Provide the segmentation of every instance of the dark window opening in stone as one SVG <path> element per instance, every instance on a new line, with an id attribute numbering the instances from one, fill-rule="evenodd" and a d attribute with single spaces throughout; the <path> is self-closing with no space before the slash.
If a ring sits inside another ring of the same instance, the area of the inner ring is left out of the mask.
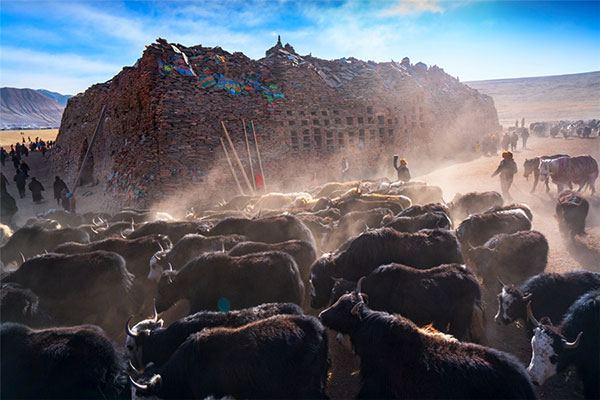
<path id="1" fill-rule="evenodd" d="M 364 124 L 364 118 L 362 117 L 358 117 L 358 123 L 360 124 Z"/>
<path id="2" fill-rule="evenodd" d="M 385 129 L 383 128 L 379 128 L 379 136 L 380 138 L 384 138 L 385 134 Z"/>
<path id="3" fill-rule="evenodd" d="M 392 119 L 388 119 L 387 121 L 388 125 L 392 125 Z"/>
<path id="4" fill-rule="evenodd" d="M 305 116 L 305 111 L 301 111 L 300 110 L 299 115 L 304 116 Z"/>
<path id="5" fill-rule="evenodd" d="M 341 138 L 339 139 L 343 138 L 343 134 L 344 136 L 343 132 L 338 132 L 338 138 Z"/>
<path id="6" fill-rule="evenodd" d="M 367 107 L 367 113 L 369 114 L 373 114 L 373 108 L 371 107 Z"/>
<path id="7" fill-rule="evenodd" d="M 289 122 L 288 120 L 288 125 L 291 126 L 295 125 L 295 121 L 291 120 Z"/>
<path id="8" fill-rule="evenodd" d="M 339 125 L 340 123 L 341 125 L 341 119 L 339 118 L 335 118 L 335 124 Z"/>
<path id="9" fill-rule="evenodd" d="M 287 111 L 287 115 L 291 116 L 292 114 L 293 116 L 293 111 L 289 110 Z"/>
<path id="10" fill-rule="evenodd" d="M 94 165 L 93 152 L 90 152 L 86 163 L 83 167 L 83 169 L 81 173 L 81 177 L 79 183 L 82 186 L 87 184 L 91 184 L 94 182 L 93 175 L 94 169 Z M 87 138 L 85 138 L 80 151 L 79 168 L 81 169 L 87 151 L 89 146 Z"/>
<path id="11" fill-rule="evenodd" d="M 368 124 L 373 124 L 374 122 L 374 121 L 373 117 L 368 117 Z"/>
<path id="12" fill-rule="evenodd" d="M 327 139 L 327 147 L 328 149 L 332 149 L 333 147 L 333 139 Z"/>
<path id="13" fill-rule="evenodd" d="M 327 111 L 322 111 L 322 116 L 327 116 L 328 115 Z"/>
<path id="14" fill-rule="evenodd" d="M 405 115 L 403 116 L 404 124 L 405 125 L 407 125 L 407 116 Z"/>
<path id="15" fill-rule="evenodd" d="M 310 131 L 305 130 L 303 133 L 303 146 L 304 150 L 306 150 L 310 149 L 311 145 Z"/>
<path id="16" fill-rule="evenodd" d="M 339 111 L 337 110 L 333 110 L 333 114 L 335 115 L 339 115 Z"/>
<path id="17" fill-rule="evenodd" d="M 331 131 L 327 131 L 329 132 L 326 132 L 326 135 L 328 139 L 331 138 L 333 138 L 333 133 Z"/>
<path id="18" fill-rule="evenodd" d="M 381 115 L 377 117 L 378 121 L 378 125 L 379 124 L 383 125 L 385 121 L 384 116 L 381 116 Z"/>
<path id="19" fill-rule="evenodd" d="M 421 128 L 424 128 L 425 126 L 425 124 L 421 122 L 420 125 Z"/>
<path id="20" fill-rule="evenodd" d="M 311 115 L 314 116 L 318 115 L 317 114 L 317 112 L 315 111 L 311 111 Z"/>
<path id="21" fill-rule="evenodd" d="M 394 138 L 394 131 L 393 129 L 389 129 L 388 132 L 389 138 L 392 139 Z"/>
<path id="22" fill-rule="evenodd" d="M 321 134 L 321 130 L 319 128 L 315 128 L 314 127 L 313 132 L 316 136 L 317 134 L 319 135 Z"/>
<path id="23" fill-rule="evenodd" d="M 302 126 L 304 126 L 308 125 L 308 121 L 306 120 L 302 120 L 301 123 Z"/>
<path id="24" fill-rule="evenodd" d="M 313 125 L 320 125 L 320 120 L 316 119 L 313 120 Z"/>
<path id="25" fill-rule="evenodd" d="M 330 121 L 327 119 L 326 119 L 323 121 L 325 126 L 329 126 Z"/>
<path id="26" fill-rule="evenodd" d="M 347 116 L 346 121 L 348 125 L 352 125 L 353 123 L 353 119 L 352 117 L 348 117 Z"/>
<path id="27" fill-rule="evenodd" d="M 371 141 L 375 141 L 376 136 L 375 131 L 376 130 L 371 130 L 369 131 L 370 135 L 370 139 Z"/>

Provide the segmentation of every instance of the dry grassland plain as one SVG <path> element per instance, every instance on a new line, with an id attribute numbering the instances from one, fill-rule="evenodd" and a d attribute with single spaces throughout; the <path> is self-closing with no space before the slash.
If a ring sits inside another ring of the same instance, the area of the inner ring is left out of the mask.
<path id="1" fill-rule="evenodd" d="M 22 142 L 23 136 L 28 144 L 28 138 L 34 141 L 36 137 L 40 137 L 40 139 L 46 141 L 51 140 L 55 140 L 58 134 L 58 129 L 41 129 L 37 130 L 4 130 L 0 131 L 0 146 L 5 148 L 10 148 L 10 144 L 14 144 L 17 142 Z"/>

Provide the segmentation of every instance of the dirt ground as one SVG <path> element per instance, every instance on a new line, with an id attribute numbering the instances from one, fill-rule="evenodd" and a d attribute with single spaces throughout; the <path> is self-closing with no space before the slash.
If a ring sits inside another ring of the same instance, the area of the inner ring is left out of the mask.
<path id="1" fill-rule="evenodd" d="M 514 155 L 519 168 L 511 192 L 514 201 L 527 203 L 534 213 L 533 228 L 545 234 L 549 242 L 550 248 L 547 272 L 563 272 L 582 268 L 600 272 L 600 195 L 589 196 L 591 207 L 587 222 L 587 235 L 573 240 L 564 238 L 558 233 L 557 224 L 553 216 L 556 187 L 552 184 L 548 194 L 540 183 L 536 192 L 531 195 L 532 177 L 528 182 L 522 175 L 522 165 L 524 160 L 538 155 L 564 153 L 572 155 L 590 154 L 600 161 L 600 139 L 581 139 L 577 138 L 564 139 L 530 138 L 528 149 L 519 149 Z M 482 156 L 472 160 L 440 168 L 425 175 L 413 178 L 443 187 L 445 201 L 451 201 L 455 194 L 473 191 L 500 190 L 499 178 L 489 178 L 500 160 L 500 155 L 490 157 Z M 334 332 L 329 332 L 332 369 L 328 385 L 329 396 L 334 399 L 354 398 L 360 387 L 358 359 L 349 351 L 336 342 Z M 493 298 L 500 288 L 491 288 L 486 295 L 489 302 L 486 306 L 486 337 L 485 344 L 513 354 L 527 366 L 530 358 L 530 346 L 524 331 L 514 326 L 497 326 L 492 322 L 497 305 Z M 31 154 L 26 160 L 32 168 L 32 176 L 36 176 L 46 187 L 44 203 L 33 204 L 29 190 L 25 199 L 18 199 L 16 188 L 12 179 L 15 171 L 9 162 L 3 169 L 10 182 L 9 191 L 16 198 L 19 209 L 17 222 L 22 225 L 28 218 L 57 206 L 52 197 L 52 185 L 53 177 L 44 158 L 37 152 Z M 567 398 L 582 398 L 580 381 L 571 372 L 554 377 L 537 390 L 542 399 Z M 99 185 L 91 188 L 81 188 L 77 190 L 78 211 L 83 212 L 108 208 L 109 199 Z M 600 182 L 596 182 L 596 188 L 600 191 Z"/>

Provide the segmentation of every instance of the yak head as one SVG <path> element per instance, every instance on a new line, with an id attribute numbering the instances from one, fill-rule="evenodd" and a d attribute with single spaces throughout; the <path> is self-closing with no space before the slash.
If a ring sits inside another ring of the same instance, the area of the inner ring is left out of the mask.
<path id="1" fill-rule="evenodd" d="M 363 277 L 359 281 L 354 291 L 350 293 L 342 295 L 335 303 L 328 308 L 324 310 L 319 314 L 319 318 L 324 325 L 342 334 L 349 334 L 353 332 L 359 324 L 362 318 L 361 314 L 362 308 L 366 307 L 366 302 L 361 291 Z"/>
<path id="2" fill-rule="evenodd" d="M 504 284 L 498 277 L 498 281 L 502 287 L 501 293 L 497 295 L 498 303 L 498 311 L 494 318 L 495 322 L 502 325 L 507 325 L 519 318 L 525 318 L 524 311 L 527 304 L 531 300 L 532 294 L 530 293 L 524 293 L 520 288 L 513 285 Z"/>
<path id="3" fill-rule="evenodd" d="M 570 341 L 561 334 L 559 329 L 552 325 L 548 318 L 543 318 L 541 323 L 534 317 L 529 303 L 527 306 L 527 314 L 529 318 L 535 326 L 534 335 L 531 340 L 532 356 L 529 366 L 527 367 L 527 371 L 532 381 L 536 385 L 541 385 L 547 379 L 565 368 L 565 358 L 569 357 L 568 353 L 576 350 L 580 345 L 583 332 L 579 332 L 574 341 Z"/>
<path id="4" fill-rule="evenodd" d="M 333 255 L 329 253 L 325 254 L 315 261 L 311 268 L 310 276 L 311 302 L 311 307 L 317 309 L 326 306 L 330 298 L 331 291 L 334 285 L 334 281 L 332 275 L 332 268 L 334 261 Z"/>
<path id="5" fill-rule="evenodd" d="M 347 280 L 342 278 L 334 278 L 334 285 L 331 291 L 330 296 L 329 304 L 335 303 L 342 295 L 350 293 L 354 291 L 356 287 L 356 282 Z"/>
<path id="6" fill-rule="evenodd" d="M 537 168 L 539 161 L 535 158 L 531 159 L 526 159 L 524 162 L 523 166 L 524 170 L 524 174 L 523 176 L 528 179 L 529 175 L 534 172 L 534 170 Z"/>
<path id="7" fill-rule="evenodd" d="M 129 326 L 132 316 L 128 319 L 125 327 L 127 336 L 125 342 L 126 347 L 129 359 L 134 367 L 141 368 L 144 366 L 143 357 L 143 347 L 147 340 L 154 330 L 159 329 L 163 327 L 164 321 L 158 318 L 158 314 L 156 308 L 154 308 L 154 316 L 151 318 L 145 319 L 139 322 L 131 328 Z"/>
<path id="8" fill-rule="evenodd" d="M 181 294 L 178 289 L 177 284 L 177 271 L 171 270 L 163 271 L 157 287 L 157 292 L 155 305 L 158 312 L 162 312 L 168 309 L 179 299 Z"/>

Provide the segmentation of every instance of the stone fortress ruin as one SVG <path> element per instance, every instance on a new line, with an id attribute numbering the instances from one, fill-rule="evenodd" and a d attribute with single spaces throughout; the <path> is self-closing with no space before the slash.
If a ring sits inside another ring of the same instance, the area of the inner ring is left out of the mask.
<path id="1" fill-rule="evenodd" d="M 466 86 L 437 66 L 427 67 L 424 63 L 411 64 L 409 59 L 379 63 L 351 58 L 328 60 L 298 55 L 292 47 L 279 41 L 260 60 L 253 60 L 238 52 L 232 54 L 218 47 L 184 46 L 159 39 L 148 47 L 133 67 L 126 67 L 110 81 L 95 85 L 70 99 L 63 115 L 56 148 L 51 157 L 53 170 L 71 182 L 75 180 L 98 125 L 98 133 L 81 176 L 82 183 L 97 182 L 117 201 L 144 204 L 189 186 L 205 185 L 207 192 L 232 196 L 236 187 L 221 146 L 221 139 L 225 140 L 221 121 L 225 125 L 248 172 L 248 156 L 244 139 L 244 127 L 254 148 L 253 129 L 256 134 L 269 189 L 300 190 L 290 182 L 309 182 L 313 174 L 321 181 L 338 179 L 341 157 L 350 159 L 351 177 L 360 178 L 377 175 L 379 163 L 389 164 L 393 153 L 410 159 L 463 150 L 484 135 L 499 130 L 497 113 L 492 98 Z M 98 123 L 105 106 L 104 118 Z M 256 155 L 253 151 L 256 175 Z"/>

